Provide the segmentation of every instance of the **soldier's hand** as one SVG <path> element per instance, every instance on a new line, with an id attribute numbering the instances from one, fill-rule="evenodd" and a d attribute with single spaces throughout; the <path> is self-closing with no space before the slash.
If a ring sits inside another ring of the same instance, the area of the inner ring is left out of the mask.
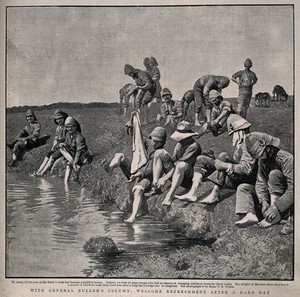
<path id="1" fill-rule="evenodd" d="M 271 222 L 279 212 L 276 206 L 275 205 L 271 205 L 273 206 L 269 207 L 265 213 L 265 219 L 269 222 Z"/>
<path id="2" fill-rule="evenodd" d="M 270 207 L 269 203 L 265 201 L 263 201 L 262 204 L 262 211 L 261 209 L 264 218 L 266 218 L 266 212 Z"/>
<path id="3" fill-rule="evenodd" d="M 217 159 L 216 161 L 215 159 L 215 166 L 217 170 L 226 170 L 228 169 L 230 164 L 227 163 Z"/>
<path id="4" fill-rule="evenodd" d="M 141 172 L 137 172 L 137 173 L 131 175 L 129 180 L 127 181 L 130 182 L 131 182 L 135 180 L 136 179 L 138 179 L 142 177 L 142 173 Z"/>
<path id="5" fill-rule="evenodd" d="M 165 185 L 166 181 L 164 178 L 165 177 L 160 177 L 162 178 L 159 178 L 158 182 L 154 185 L 155 187 L 160 189 L 161 188 Z"/>

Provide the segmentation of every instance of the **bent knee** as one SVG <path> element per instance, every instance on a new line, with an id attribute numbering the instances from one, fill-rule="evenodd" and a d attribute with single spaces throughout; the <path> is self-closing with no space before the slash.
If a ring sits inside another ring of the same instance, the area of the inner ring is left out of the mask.
<path id="1" fill-rule="evenodd" d="M 237 188 L 237 193 L 241 192 L 246 193 L 252 192 L 256 189 L 255 188 L 253 185 L 245 183 L 240 184 Z"/>
<path id="2" fill-rule="evenodd" d="M 188 168 L 189 165 L 187 165 L 189 164 L 183 161 L 179 161 L 176 165 L 176 169 L 180 170 L 184 170 Z"/>
<path id="3" fill-rule="evenodd" d="M 169 155 L 167 151 L 164 149 L 157 149 L 154 153 L 154 158 L 161 158 L 159 159 L 166 157 L 164 156 Z"/>
<path id="4" fill-rule="evenodd" d="M 274 169 L 270 171 L 269 176 L 269 182 L 271 182 L 282 178 L 283 176 L 282 170 L 281 172 L 279 169 Z"/>

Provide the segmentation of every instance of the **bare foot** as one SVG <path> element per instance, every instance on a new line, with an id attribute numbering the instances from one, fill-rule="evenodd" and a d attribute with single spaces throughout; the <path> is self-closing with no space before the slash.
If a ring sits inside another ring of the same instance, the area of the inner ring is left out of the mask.
<path id="1" fill-rule="evenodd" d="M 162 205 L 166 206 L 170 206 L 172 202 L 172 200 L 171 199 L 166 197 L 162 203 Z"/>
<path id="2" fill-rule="evenodd" d="M 111 176 L 112 174 L 112 170 L 109 165 L 107 160 L 105 158 L 101 160 L 101 163 L 100 163 L 103 168 L 107 174 Z"/>
<path id="3" fill-rule="evenodd" d="M 204 199 L 200 201 L 199 202 L 203 204 L 209 204 L 207 205 L 217 203 L 219 202 L 219 195 L 214 193 L 213 191 L 211 194 Z"/>
<path id="4" fill-rule="evenodd" d="M 242 228 L 257 224 L 258 223 L 258 219 L 256 215 L 250 212 L 251 213 L 247 213 L 245 217 L 240 220 L 236 222 L 235 221 L 235 225 Z"/>
<path id="5" fill-rule="evenodd" d="M 278 212 L 274 219 L 270 222 L 266 221 L 266 219 L 263 220 L 258 223 L 258 227 L 259 226 L 262 228 L 267 228 L 271 226 L 280 222 L 281 218 L 280 214 Z"/>
<path id="6" fill-rule="evenodd" d="M 271 222 L 268 222 L 264 219 L 258 223 L 258 226 L 262 228 L 267 228 L 271 226 L 272 225 Z"/>
<path id="7" fill-rule="evenodd" d="M 181 195 L 175 195 L 175 199 L 176 198 L 180 200 L 192 202 L 196 202 L 197 200 L 197 196 L 192 195 L 188 193 L 187 194 Z"/>
<path id="8" fill-rule="evenodd" d="M 135 217 L 129 217 L 128 219 L 124 220 L 124 222 L 129 223 L 131 223 L 135 221 Z"/>

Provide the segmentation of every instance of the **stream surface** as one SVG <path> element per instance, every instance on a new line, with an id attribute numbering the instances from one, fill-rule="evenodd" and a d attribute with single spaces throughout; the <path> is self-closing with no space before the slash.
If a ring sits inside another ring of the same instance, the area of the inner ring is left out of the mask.
<path id="1" fill-rule="evenodd" d="M 55 178 L 36 178 L 20 173 L 7 173 L 6 182 L 6 277 L 97 277 L 120 267 L 125 263 L 135 261 L 141 256 L 145 256 L 154 253 L 165 255 L 170 251 L 182 247 L 190 246 L 191 242 L 182 235 L 172 230 L 165 224 L 149 216 L 141 217 L 134 224 L 123 223 L 124 213 L 117 210 L 114 205 L 101 210 L 83 191 L 78 184 L 71 182 L 67 188 L 61 179 Z M 97 254 L 90 254 L 83 252 L 83 246 L 87 240 L 95 236 L 110 236 L 118 246 L 124 249 L 124 252 L 113 256 L 101 256 Z"/>

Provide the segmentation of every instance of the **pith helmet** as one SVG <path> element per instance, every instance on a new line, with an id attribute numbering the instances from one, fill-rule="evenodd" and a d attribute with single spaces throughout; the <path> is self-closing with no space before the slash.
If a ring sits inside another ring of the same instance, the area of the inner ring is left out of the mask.
<path id="1" fill-rule="evenodd" d="M 209 100 L 211 100 L 215 99 L 219 97 L 223 97 L 222 96 L 219 92 L 215 90 L 211 90 L 209 93 Z"/>
<path id="2" fill-rule="evenodd" d="M 243 130 L 249 128 L 251 125 L 247 120 L 240 116 L 236 114 L 230 114 L 227 120 L 227 123 L 228 135 L 230 135 L 239 130 Z"/>
<path id="3" fill-rule="evenodd" d="M 59 109 L 57 109 L 54 114 L 53 119 L 54 117 L 54 121 L 57 125 L 57 119 L 62 118 L 64 118 L 64 121 L 68 116 L 68 114 Z"/>
<path id="4" fill-rule="evenodd" d="M 155 127 L 153 131 L 150 133 L 149 138 L 154 140 L 159 141 L 165 142 L 167 138 L 167 133 L 165 128 L 158 126 L 160 127 Z"/>
<path id="5" fill-rule="evenodd" d="M 136 73 L 140 70 L 134 68 L 134 67 L 128 64 L 127 63 L 124 67 L 124 71 L 125 75 L 130 75 L 132 73 Z"/>
<path id="6" fill-rule="evenodd" d="M 191 125 L 190 123 L 186 121 L 183 121 L 178 123 L 176 131 L 172 134 L 170 138 L 177 141 L 181 141 L 189 137 L 195 136 L 199 135 L 197 133 L 191 130 Z"/>
<path id="7" fill-rule="evenodd" d="M 167 88 L 163 88 L 161 94 L 162 97 L 166 95 L 171 95 L 172 97 L 172 95 L 171 91 Z"/>
<path id="8" fill-rule="evenodd" d="M 29 108 L 26 112 L 26 117 L 29 116 L 34 116 L 35 118 L 35 116 L 34 112 L 30 109 Z"/>
<path id="9" fill-rule="evenodd" d="M 245 144 L 248 151 L 251 156 L 255 159 L 259 158 L 263 153 L 266 147 L 269 146 L 279 147 L 280 143 L 280 139 L 272 136 L 265 133 L 257 132 L 253 132 L 248 134 L 247 134 L 245 138 Z"/>
<path id="10" fill-rule="evenodd" d="M 151 56 L 150 61 L 154 66 L 158 66 L 158 64 L 157 60 L 153 57 L 152 58 Z"/>
<path id="11" fill-rule="evenodd" d="M 252 61 L 248 58 L 247 58 L 244 63 L 244 67 L 252 67 Z"/>
<path id="12" fill-rule="evenodd" d="M 77 126 L 77 122 L 74 118 L 70 117 L 67 117 L 64 124 L 66 127 L 70 126 L 68 127 L 73 126 Z"/>
<path id="13" fill-rule="evenodd" d="M 147 57 L 145 57 L 143 63 L 145 65 L 149 65 L 150 63 L 150 59 Z"/>
<path id="14" fill-rule="evenodd" d="M 26 112 L 26 117 L 31 116 L 33 116 L 35 121 L 37 120 L 37 119 L 34 113 L 31 109 L 28 109 Z"/>

